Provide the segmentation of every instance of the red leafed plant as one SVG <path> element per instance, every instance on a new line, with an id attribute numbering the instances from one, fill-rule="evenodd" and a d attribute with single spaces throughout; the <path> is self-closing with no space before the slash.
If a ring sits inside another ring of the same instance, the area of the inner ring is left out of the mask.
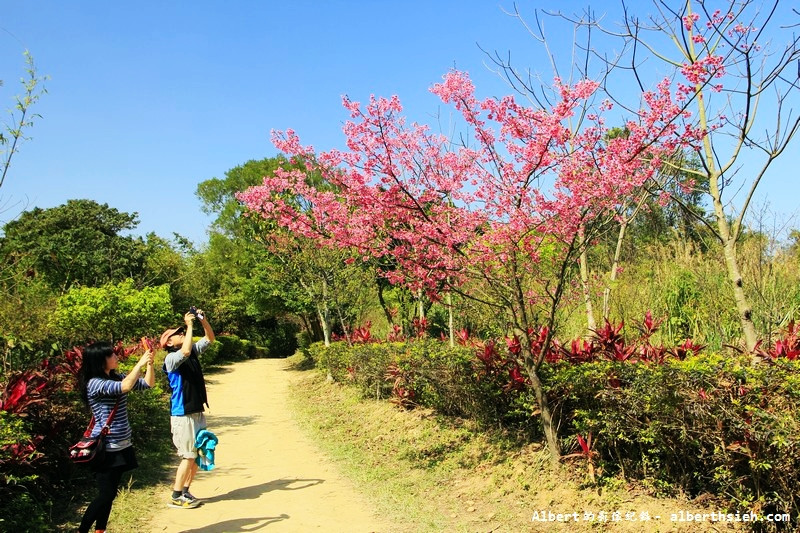
<path id="1" fill-rule="evenodd" d="M 701 345 L 694 343 L 694 341 L 690 339 L 686 339 L 682 344 L 675 347 L 669 352 L 680 360 L 684 360 L 690 353 L 695 355 L 705 348 L 705 345 Z"/>
<path id="2" fill-rule="evenodd" d="M 470 343 L 470 337 L 469 332 L 466 328 L 455 331 L 456 342 L 460 345 L 465 346 Z"/>
<path id="3" fill-rule="evenodd" d="M 416 406 L 414 390 L 410 384 L 411 379 L 408 371 L 405 370 L 395 363 L 388 366 L 385 376 L 385 379 L 393 381 L 392 390 L 392 396 L 389 401 L 394 404 L 406 409 L 410 409 Z"/>
<path id="4" fill-rule="evenodd" d="M 128 357 L 139 349 L 139 344 L 125 345 L 122 341 L 118 341 L 113 347 L 112 350 L 118 357 L 119 361 L 125 361 Z"/>
<path id="5" fill-rule="evenodd" d="M 0 464 L 13 465 L 25 467 L 31 467 L 33 463 L 45 455 L 37 449 L 44 438 L 40 435 L 32 438 L 25 442 L 18 442 L 7 445 L 3 447 L 6 457 Z"/>
<path id="6" fill-rule="evenodd" d="M 519 339 L 516 335 L 510 338 L 508 337 L 505 339 L 508 349 L 511 354 L 515 356 L 519 355 L 521 348 L 521 344 Z"/>
<path id="7" fill-rule="evenodd" d="M 476 355 L 483 364 L 483 368 L 478 370 L 478 379 L 493 379 L 498 381 L 506 392 L 513 390 L 521 390 L 530 384 L 530 380 L 524 375 L 520 366 L 516 360 L 515 351 L 519 354 L 520 347 L 517 337 L 505 339 L 512 357 L 508 357 L 497 349 L 497 344 L 493 341 L 488 341 L 478 348 Z"/>
<path id="8" fill-rule="evenodd" d="M 598 346 L 598 351 L 604 355 L 607 359 L 614 361 L 622 362 L 631 360 L 636 351 L 636 346 L 626 346 L 622 332 L 624 325 L 624 320 L 613 326 L 607 318 L 603 326 L 594 331 L 594 335 L 593 342 Z"/>
<path id="9" fill-rule="evenodd" d="M 662 364 L 666 358 L 670 353 L 668 349 L 662 345 L 656 346 L 652 345 L 650 341 L 651 338 L 658 330 L 664 319 L 655 320 L 652 316 L 652 312 L 648 310 L 639 328 L 641 333 L 639 352 L 639 360 L 647 363 Z"/>
<path id="10" fill-rule="evenodd" d="M 363 326 L 353 328 L 350 336 L 352 343 L 357 344 L 364 344 L 372 342 L 375 340 L 371 334 L 371 322 L 367 321 Z"/>
<path id="11" fill-rule="evenodd" d="M 527 328 L 527 333 L 530 340 L 530 346 L 529 353 L 534 354 L 540 354 L 546 342 L 550 332 L 549 327 L 545 325 L 538 328 L 538 332 L 532 327 Z M 553 339 L 550 343 L 547 351 L 544 355 L 544 360 L 551 362 L 557 362 L 560 358 L 560 346 L 557 340 Z"/>
<path id="12" fill-rule="evenodd" d="M 387 338 L 387 342 L 400 342 L 406 340 L 402 330 L 401 326 L 397 324 L 392 324 L 392 330 L 388 333 Z"/>
<path id="13" fill-rule="evenodd" d="M 607 350 L 618 344 L 624 344 L 624 339 L 621 333 L 624 326 L 624 320 L 615 326 L 606 318 L 603 326 L 593 331 L 594 335 L 594 342 L 598 344 L 603 350 Z"/>
<path id="14" fill-rule="evenodd" d="M 530 381 L 523 375 L 520 367 L 517 364 L 513 363 L 509 369 L 509 376 L 510 380 L 506 387 L 507 390 L 514 389 L 521 389 L 525 387 Z"/>
<path id="15" fill-rule="evenodd" d="M 575 339 L 571 342 L 569 350 L 562 348 L 562 352 L 567 358 L 570 363 L 579 363 L 590 362 L 594 360 L 598 352 L 598 346 L 594 343 L 588 341 L 584 339 Z"/>
<path id="16" fill-rule="evenodd" d="M 63 352 L 62 360 L 56 365 L 55 372 L 62 372 L 70 374 L 72 376 L 77 377 L 82 365 L 82 351 L 80 347 L 75 347 Z"/>
<path id="17" fill-rule="evenodd" d="M 26 412 L 31 405 L 46 401 L 45 393 L 52 382 L 40 372 L 31 370 L 27 370 L 17 374 L 10 378 L 0 399 L 0 410 L 6 411 L 11 413 L 22 414 Z"/>
<path id="18" fill-rule="evenodd" d="M 574 458 L 582 458 L 586 460 L 590 479 L 594 484 L 595 480 L 595 467 L 594 463 L 597 456 L 599 455 L 597 451 L 593 449 L 593 437 L 591 431 L 586 438 L 579 434 L 576 435 L 576 439 L 578 444 L 579 449 L 577 452 L 561 456 L 561 460 L 566 460 Z"/>
<path id="19" fill-rule="evenodd" d="M 665 360 L 671 353 L 665 346 L 653 346 L 648 343 L 645 343 L 640 347 L 639 360 L 644 362 L 658 364 L 663 364 Z"/>
<path id="20" fill-rule="evenodd" d="M 610 360 L 620 362 L 632 361 L 633 357 L 636 353 L 636 346 L 627 346 L 623 344 L 616 344 L 611 347 L 606 349 L 603 353 Z"/>
<path id="21" fill-rule="evenodd" d="M 428 320 L 425 317 L 421 318 L 414 318 L 412 325 L 414 329 L 415 334 L 417 338 L 423 338 L 426 334 L 428 326 Z"/>
<path id="22" fill-rule="evenodd" d="M 484 364 L 486 372 L 489 373 L 497 366 L 497 360 L 498 354 L 495 342 L 490 340 L 483 344 L 482 349 L 477 350 L 477 356 Z"/>
<path id="23" fill-rule="evenodd" d="M 800 330 L 792 319 L 788 324 L 782 336 L 777 340 L 772 348 L 766 352 L 767 356 L 771 359 L 785 358 L 788 360 L 796 360 L 800 354 Z"/>
<path id="24" fill-rule="evenodd" d="M 643 339 L 649 339 L 658 329 L 665 319 L 654 320 L 652 316 L 652 312 L 649 310 L 645 313 L 645 317 L 641 324 L 640 328 L 642 332 Z"/>

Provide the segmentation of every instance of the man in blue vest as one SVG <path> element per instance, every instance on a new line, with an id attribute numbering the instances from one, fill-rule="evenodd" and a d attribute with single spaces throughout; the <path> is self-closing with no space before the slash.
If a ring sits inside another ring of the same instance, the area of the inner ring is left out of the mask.
<path id="1" fill-rule="evenodd" d="M 206 428 L 204 405 L 208 405 L 204 376 L 198 356 L 214 341 L 215 335 L 202 310 L 193 308 L 184 315 L 185 326 L 167 329 L 161 336 L 161 345 L 167 352 L 163 368 L 167 374 L 171 391 L 171 429 L 174 443 L 181 460 L 178 468 L 169 506 L 176 508 L 195 508 L 201 503 L 188 490 L 197 471 L 195 440 L 197 433 Z M 204 330 L 204 336 L 197 343 L 193 343 L 193 325 L 195 317 L 199 320 Z"/>

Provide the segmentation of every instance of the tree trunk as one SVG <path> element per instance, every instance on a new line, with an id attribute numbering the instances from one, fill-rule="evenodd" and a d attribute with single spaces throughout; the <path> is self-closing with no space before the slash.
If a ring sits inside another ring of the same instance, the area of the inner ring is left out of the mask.
<path id="1" fill-rule="evenodd" d="M 736 243 L 739 235 L 741 226 L 737 223 L 732 225 L 725 213 L 718 181 L 720 177 L 720 173 L 714 172 L 711 176 L 709 187 L 712 199 L 719 237 L 722 241 L 724 258 L 729 281 L 731 285 L 744 339 L 746 350 L 752 354 L 757 342 L 757 335 L 752 316 L 752 308 L 744 292 L 743 285 L 744 285 L 738 262 Z"/>
<path id="2" fill-rule="evenodd" d="M 390 327 L 394 325 L 393 318 L 384 298 L 383 292 L 384 290 L 384 286 L 381 280 L 377 280 L 378 290 L 378 299 L 385 316 Z"/>
<path id="3" fill-rule="evenodd" d="M 347 343 L 351 346 L 352 342 L 348 330 L 347 326 L 344 320 L 344 318 L 341 312 L 341 308 L 337 305 L 336 308 L 337 314 Z"/>
<path id="4" fill-rule="evenodd" d="M 331 328 L 329 320 L 329 313 L 326 306 L 318 306 L 317 309 L 320 322 L 322 329 L 324 344 L 327 347 L 329 347 L 331 342 Z"/>
<path id="5" fill-rule="evenodd" d="M 449 345 L 452 349 L 455 345 L 454 334 L 454 319 L 453 315 L 452 294 L 449 290 L 446 295 L 446 301 L 448 309 L 448 319 L 449 341 Z"/>
<path id="6" fill-rule="evenodd" d="M 311 313 L 300 313 L 300 317 L 306 330 L 309 334 L 313 342 L 315 342 L 323 340 L 323 335 L 317 314 Z"/>
<path id="7" fill-rule="evenodd" d="M 602 317 L 604 321 L 608 320 L 610 312 L 610 295 L 613 285 L 617 278 L 623 242 L 627 227 L 628 221 L 624 220 L 620 225 L 614 256 L 608 277 L 608 282 L 604 290 L 603 303 L 603 310 Z"/>
<path id="8" fill-rule="evenodd" d="M 559 286 L 553 294 L 553 302 L 547 324 L 549 332 L 538 353 L 534 353 L 534 341 L 527 327 L 519 327 L 527 323 L 526 314 L 523 306 L 521 312 L 524 322 L 518 321 L 514 328 L 516 333 L 524 344 L 523 361 L 522 361 L 534 392 L 539 410 L 539 415 L 542 428 L 551 457 L 552 463 L 557 464 L 560 459 L 560 447 L 558 442 L 557 429 L 550 410 L 545 389 L 538 374 L 538 370 L 545 357 L 545 353 L 551 343 L 553 330 L 555 322 L 555 311 L 562 294 L 563 283 L 559 281 Z M 569 261 L 565 261 L 562 265 L 562 271 L 559 279 L 563 281 L 565 278 L 564 269 Z M 518 305 L 524 306 L 524 301 L 521 292 L 517 293 Z"/>
<path id="9" fill-rule="evenodd" d="M 587 250 L 585 245 L 579 257 L 580 276 L 587 321 L 587 333 L 590 334 L 596 330 L 596 323 L 594 318 L 593 309 L 589 280 Z"/>
<path id="10" fill-rule="evenodd" d="M 322 289 L 323 295 L 321 304 L 316 305 L 323 331 L 324 343 L 326 347 L 329 347 L 331 342 L 331 331 L 330 314 L 327 302 L 328 301 L 327 294 L 327 281 L 323 279 L 322 284 Z"/>
<path id="11" fill-rule="evenodd" d="M 737 308 L 747 350 L 752 353 L 757 343 L 757 335 L 754 323 L 752 317 L 752 309 L 744 292 L 742 277 L 739 268 L 736 247 L 736 243 L 733 239 L 729 239 L 724 242 L 723 248 L 726 266 L 734 297 Z"/>
<path id="12" fill-rule="evenodd" d="M 719 169 L 715 167 L 715 156 L 710 135 L 706 135 L 703 139 L 704 164 L 709 180 L 708 186 L 718 230 L 718 236 L 722 242 L 724 258 L 729 279 L 732 286 L 735 302 L 743 332 L 746 349 L 752 354 L 757 342 L 756 330 L 752 318 L 752 309 L 743 290 L 743 280 L 739 269 L 736 248 L 736 243 L 741 231 L 743 218 L 748 204 L 744 205 L 738 219 L 732 223 L 726 214 L 722 196 L 725 171 L 730 168 L 730 164 Z M 702 86 L 696 85 L 696 91 L 699 96 L 697 102 L 699 123 L 704 129 L 708 127 L 708 120 L 705 100 L 703 99 Z M 740 146 L 742 145 L 748 128 L 744 129 L 740 138 Z M 736 159 L 734 154 L 731 163 Z M 753 356 L 754 363 L 757 358 Z M 690 47 L 695 46 L 690 42 Z"/>
<path id="13" fill-rule="evenodd" d="M 551 455 L 551 459 L 553 463 L 557 463 L 560 458 L 560 448 L 558 442 L 557 433 L 549 407 L 543 385 L 539 377 L 531 355 L 524 360 L 527 373 L 531 381 L 532 386 L 540 412 L 540 419 L 547 445 Z"/>

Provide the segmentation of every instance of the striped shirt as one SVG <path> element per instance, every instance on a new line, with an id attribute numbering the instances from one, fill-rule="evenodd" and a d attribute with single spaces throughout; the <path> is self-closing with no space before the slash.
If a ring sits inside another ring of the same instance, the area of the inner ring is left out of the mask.
<path id="1" fill-rule="evenodd" d="M 95 419 L 95 424 L 91 433 L 92 438 L 99 435 L 118 398 L 120 398 L 119 404 L 106 439 L 106 448 L 111 449 L 123 449 L 131 445 L 132 430 L 129 423 L 127 409 L 127 394 L 122 392 L 122 381 L 100 378 L 93 378 L 88 381 L 87 387 L 89 406 Z M 132 390 L 141 390 L 150 388 L 143 379 L 139 377 Z M 120 377 L 125 378 L 124 373 Z"/>

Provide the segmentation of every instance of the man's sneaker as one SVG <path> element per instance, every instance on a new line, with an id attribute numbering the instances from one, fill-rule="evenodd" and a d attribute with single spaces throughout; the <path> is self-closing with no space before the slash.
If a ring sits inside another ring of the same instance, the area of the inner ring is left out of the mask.
<path id="1" fill-rule="evenodd" d="M 197 507 L 200 503 L 200 501 L 196 499 L 189 499 L 186 495 L 182 495 L 177 498 L 172 498 L 168 506 L 174 508 L 181 508 L 188 509 Z"/>
<path id="2" fill-rule="evenodd" d="M 199 502 L 200 500 L 201 499 L 197 498 L 187 491 L 185 491 L 184 493 L 183 491 L 183 496 L 191 500 L 195 500 Z"/>

